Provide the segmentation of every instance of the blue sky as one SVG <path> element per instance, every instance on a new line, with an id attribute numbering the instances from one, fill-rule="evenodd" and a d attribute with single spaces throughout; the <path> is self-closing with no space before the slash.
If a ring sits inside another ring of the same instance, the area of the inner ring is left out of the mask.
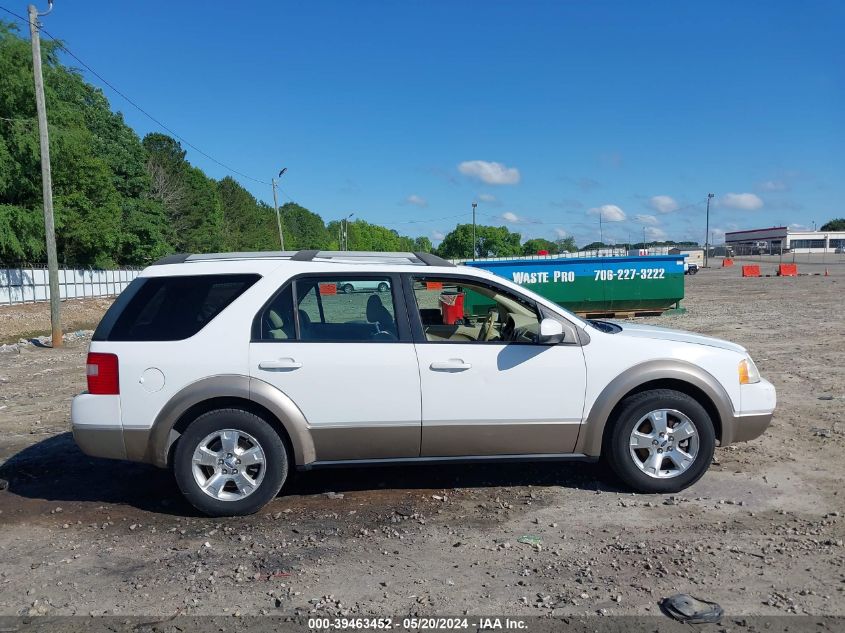
<path id="1" fill-rule="evenodd" d="M 599 238 L 599 215 L 606 241 L 672 238 L 703 240 L 705 194 L 716 193 L 710 219 L 718 241 L 724 230 L 791 224 L 806 226 L 844 215 L 845 67 L 845 3 L 832 1 L 798 2 L 373 2 L 107 2 L 59 0 L 44 26 L 91 66 L 187 140 L 241 172 L 266 181 L 284 165 L 283 193 L 329 220 L 349 214 L 411 234 L 437 238 L 471 217 L 471 201 L 478 201 L 479 223 L 505 224 L 529 238 L 574 235 L 580 245 Z M 141 135 L 157 126 L 106 88 L 111 103 Z M 189 148 L 188 159 L 218 179 L 225 170 Z M 237 178 L 258 197 L 271 202 L 270 187 Z M 0 0 L 1 5 L 24 14 L 23 1 Z"/>

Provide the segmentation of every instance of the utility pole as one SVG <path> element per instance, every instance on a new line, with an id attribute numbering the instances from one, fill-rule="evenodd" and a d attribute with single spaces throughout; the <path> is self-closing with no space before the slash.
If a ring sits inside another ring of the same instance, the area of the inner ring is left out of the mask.
<path id="1" fill-rule="evenodd" d="M 599 215 L 600 233 L 600 243 L 602 244 L 602 248 L 604 246 L 603 237 L 603 225 L 602 214 L 600 211 Z"/>
<path id="2" fill-rule="evenodd" d="M 472 201 L 472 213 L 473 217 L 472 232 L 472 260 L 475 261 L 477 254 L 476 228 L 476 213 L 477 203 Z"/>
<path id="3" fill-rule="evenodd" d="M 643 249 L 646 249 L 647 248 L 646 244 L 645 227 L 644 225 L 642 228 L 643 238 L 642 243 Z"/>
<path id="4" fill-rule="evenodd" d="M 284 241 L 279 209 L 277 191 L 277 183 L 275 178 L 271 178 L 272 192 L 273 190 L 274 207 L 276 216 L 280 242 L 281 251 L 284 251 Z M 281 169 L 278 175 L 279 179 L 287 170 L 286 166 L 285 168 Z"/>
<path id="5" fill-rule="evenodd" d="M 63 346 L 60 310 L 57 251 L 56 247 L 55 234 L 48 127 L 43 82 L 38 17 L 46 15 L 52 11 L 53 3 L 49 0 L 47 12 L 39 14 L 34 5 L 28 5 L 28 12 L 32 49 L 34 82 L 40 141 L 43 204 L 50 296 L 50 304 L 52 335 L 52 348 L 58 348 Z"/>
<path id="6" fill-rule="evenodd" d="M 706 216 L 705 248 L 704 259 L 704 267 L 707 268 L 708 266 L 709 254 L 709 216 L 710 200 L 714 197 L 714 193 L 708 193 L 707 197 Z"/>

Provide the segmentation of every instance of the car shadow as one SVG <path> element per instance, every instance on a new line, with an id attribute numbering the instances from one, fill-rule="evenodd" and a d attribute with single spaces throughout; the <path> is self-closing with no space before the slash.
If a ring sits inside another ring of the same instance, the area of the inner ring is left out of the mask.
<path id="1" fill-rule="evenodd" d="M 128 505 L 145 511 L 177 516 L 199 516 L 198 512 L 183 499 L 170 472 L 145 464 L 95 458 L 84 455 L 75 444 L 70 433 L 63 433 L 29 446 L 13 456 L 0 467 L 0 478 L 8 480 L 8 489 L 5 493 L 28 499 L 56 502 L 87 502 Z M 563 487 L 594 491 L 619 491 L 615 483 L 598 463 L 545 461 L 541 462 L 494 462 L 330 468 L 296 472 L 280 493 L 286 496 L 305 496 L 336 492 L 372 491 L 385 489 L 404 490 L 436 490 L 456 488 L 516 487 L 520 486 Z"/>
<path id="2" fill-rule="evenodd" d="M 182 497 L 169 471 L 144 464 L 90 457 L 82 453 L 74 441 L 69 431 L 43 440 L 20 451 L 0 466 L 0 477 L 9 483 L 6 493 L 29 499 L 37 499 L 55 502 L 91 502 L 129 505 L 146 511 L 185 516 L 199 515 Z"/>

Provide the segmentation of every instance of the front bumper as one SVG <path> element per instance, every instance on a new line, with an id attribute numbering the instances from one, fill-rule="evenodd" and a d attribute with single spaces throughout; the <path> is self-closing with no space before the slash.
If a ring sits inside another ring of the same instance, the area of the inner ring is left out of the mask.
<path id="1" fill-rule="evenodd" d="M 126 451 L 120 414 L 120 396 L 100 395 L 92 395 L 84 392 L 73 399 L 71 409 L 72 432 L 75 441 L 83 453 L 90 456 L 117 459 L 126 459 Z"/>
<path id="2" fill-rule="evenodd" d="M 731 421 L 730 437 L 728 442 L 723 441 L 723 445 L 730 443 L 748 441 L 755 439 L 764 433 L 771 421 L 777 402 L 775 386 L 762 378 L 758 383 L 742 385 L 740 394 L 742 408 L 742 412 L 734 415 Z"/>

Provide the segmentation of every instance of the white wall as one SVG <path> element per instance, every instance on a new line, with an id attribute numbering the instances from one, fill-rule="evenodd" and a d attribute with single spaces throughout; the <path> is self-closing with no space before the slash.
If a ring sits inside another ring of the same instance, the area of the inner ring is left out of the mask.
<path id="1" fill-rule="evenodd" d="M 59 290 L 61 299 L 116 296 L 140 273 L 140 269 L 122 269 L 102 270 L 80 269 L 59 269 Z M 46 268 L 25 268 L 0 269 L 0 305 L 49 300 L 49 289 L 48 272 Z"/>

